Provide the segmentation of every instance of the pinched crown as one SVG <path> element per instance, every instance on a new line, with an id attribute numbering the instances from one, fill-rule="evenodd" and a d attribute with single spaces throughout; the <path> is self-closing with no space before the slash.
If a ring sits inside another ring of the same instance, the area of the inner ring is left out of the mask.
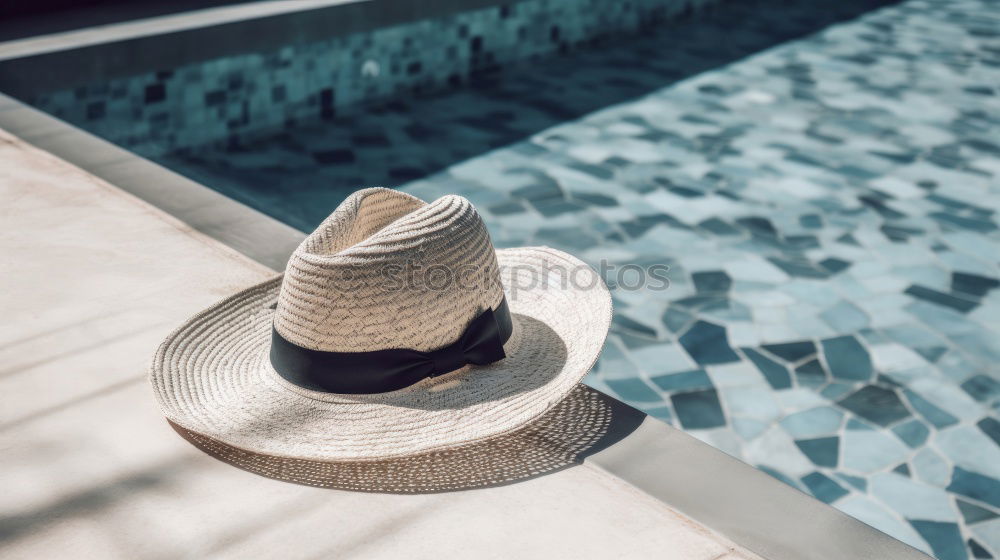
<path id="1" fill-rule="evenodd" d="M 345 200 L 294 252 L 286 269 L 274 317 L 274 328 L 292 343 L 311 349 L 338 352 L 359 352 L 397 348 L 430 351 L 455 342 L 475 316 L 488 308 L 496 308 L 503 296 L 495 252 L 484 223 L 470 201 L 460 196 L 446 196 L 430 203 L 397 191 L 381 188 L 359 190 Z"/>

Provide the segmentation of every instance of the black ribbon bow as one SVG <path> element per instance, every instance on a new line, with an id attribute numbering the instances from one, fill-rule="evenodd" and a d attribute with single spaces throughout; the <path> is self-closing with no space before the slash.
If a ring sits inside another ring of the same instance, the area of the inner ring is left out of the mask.
<path id="1" fill-rule="evenodd" d="M 270 361 L 276 372 L 289 382 L 308 389 L 326 392 L 349 394 L 381 393 L 401 389 L 429 377 L 435 377 L 458 369 L 468 364 L 484 365 L 496 362 L 506 357 L 503 346 L 512 334 L 512 324 L 506 300 L 502 299 L 496 310 L 488 309 L 475 318 L 455 342 L 445 347 L 427 352 L 408 349 L 390 349 L 355 353 L 322 351 L 305 348 L 288 341 L 273 328 L 270 352 Z"/>

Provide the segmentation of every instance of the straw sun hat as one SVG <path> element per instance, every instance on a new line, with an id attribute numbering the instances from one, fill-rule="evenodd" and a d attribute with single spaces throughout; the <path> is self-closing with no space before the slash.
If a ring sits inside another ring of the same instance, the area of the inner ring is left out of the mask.
<path id="1" fill-rule="evenodd" d="M 165 340 L 154 357 L 150 377 L 157 400 L 174 429 L 204 451 L 237 466 L 269 477 L 312 485 L 369 491 L 424 492 L 492 485 L 540 474 L 569 464 L 601 437 L 609 422 L 607 406 L 598 394 L 578 384 L 597 359 L 611 321 L 610 294 L 595 271 L 570 255 L 544 247 L 494 250 L 482 219 L 467 199 L 447 195 L 430 204 L 390 189 L 365 189 L 352 194 L 293 253 L 284 274 L 235 294 L 193 317 Z"/>

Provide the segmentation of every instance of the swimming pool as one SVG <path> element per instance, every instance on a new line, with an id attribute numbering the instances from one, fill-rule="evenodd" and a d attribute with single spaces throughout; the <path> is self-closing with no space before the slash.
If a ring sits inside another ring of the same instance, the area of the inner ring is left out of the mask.
<path id="1" fill-rule="evenodd" d="M 463 87 L 425 96 L 387 96 L 382 103 L 348 111 L 319 94 L 305 118 L 212 142 L 134 138 L 133 149 L 303 230 L 310 230 L 350 191 L 362 186 L 394 186 L 426 199 L 457 191 L 479 207 L 498 246 L 546 244 L 578 254 L 589 262 L 670 266 L 668 291 L 616 289 L 614 331 L 588 383 L 675 425 L 874 526 L 945 560 L 1000 553 L 1000 373 L 999 235 L 995 215 L 1000 206 L 999 34 L 994 1 L 909 0 L 830 28 L 825 26 L 876 7 L 871 3 L 788 3 L 780 14 L 753 3 L 729 5 L 697 23 L 654 25 L 639 37 L 463 78 Z M 88 119 L 86 89 L 78 124 L 101 120 L 128 131 L 133 117 Z"/>

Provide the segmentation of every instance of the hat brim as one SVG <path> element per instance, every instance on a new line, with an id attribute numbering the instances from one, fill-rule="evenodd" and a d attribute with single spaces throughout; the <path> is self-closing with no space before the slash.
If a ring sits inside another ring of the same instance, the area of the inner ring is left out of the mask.
<path id="1" fill-rule="evenodd" d="M 155 356 L 149 378 L 165 415 L 188 439 L 231 453 L 285 460 L 284 473 L 297 461 L 344 463 L 392 463 L 453 451 L 491 440 L 493 446 L 551 412 L 557 420 L 538 423 L 552 430 L 554 449 L 575 432 L 578 439 L 585 439 L 595 426 L 555 410 L 596 361 L 611 323 L 611 296 L 595 271 L 570 255 L 546 247 L 497 250 L 502 280 L 516 330 L 505 346 L 506 359 L 487 366 L 469 366 L 397 391 L 370 395 L 338 395 L 308 391 L 289 384 L 272 370 L 268 357 L 272 312 L 280 285 L 280 276 L 236 294 L 195 316 L 166 339 Z M 519 456 L 525 461 L 531 454 L 522 449 Z"/>
<path id="2" fill-rule="evenodd" d="M 609 398 L 582 384 L 577 384 L 567 396 L 539 418 L 513 432 L 441 450 L 387 459 L 360 461 L 326 461 L 281 457 L 245 450 L 202 435 L 170 422 L 171 427 L 185 439 L 204 452 L 228 464 L 255 474 L 278 480 L 311 486 L 354 491 L 385 493 L 434 493 L 502 485 L 546 474 L 577 464 L 589 453 L 601 449 L 612 431 L 614 411 Z"/>

